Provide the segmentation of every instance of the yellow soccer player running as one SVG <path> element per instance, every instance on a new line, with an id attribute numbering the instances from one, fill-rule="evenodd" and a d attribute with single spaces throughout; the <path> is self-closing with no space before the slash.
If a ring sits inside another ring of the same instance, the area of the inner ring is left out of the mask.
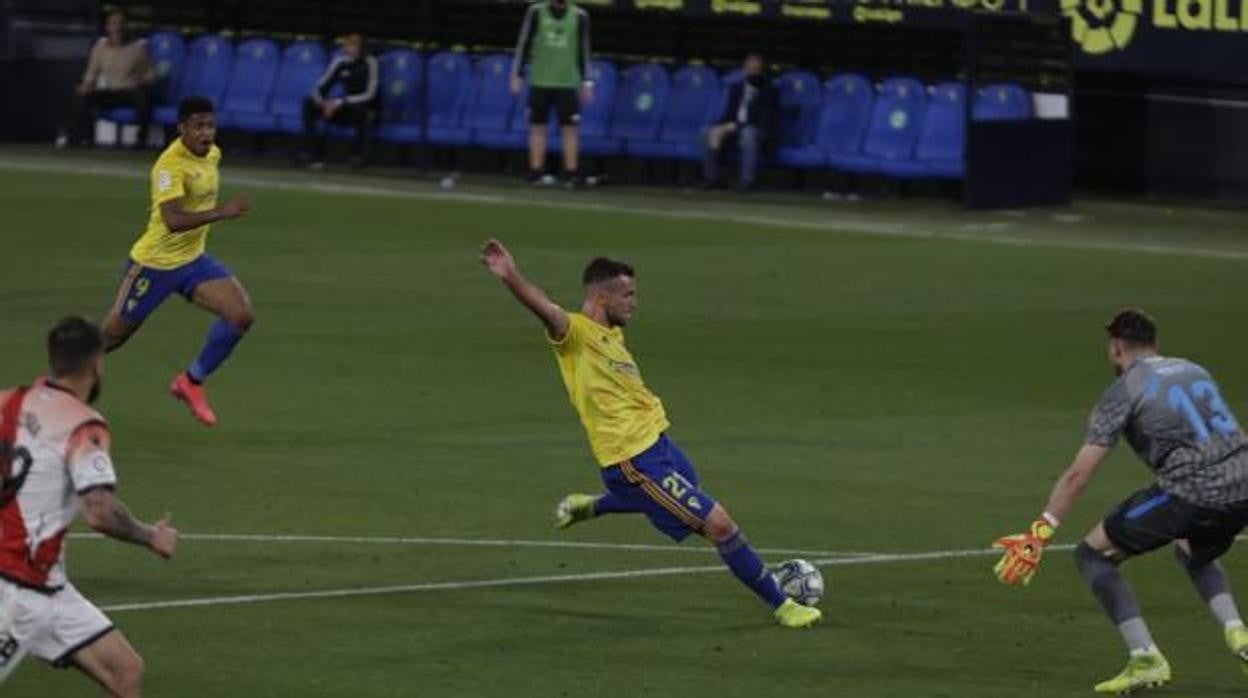
<path id="1" fill-rule="evenodd" d="M 482 251 L 482 262 L 544 326 L 570 399 L 578 413 L 598 464 L 605 489 L 600 495 L 569 494 L 556 508 L 556 524 L 561 528 L 605 514 L 643 513 L 659 531 L 679 542 L 695 533 L 714 543 L 728 569 L 772 609 L 777 623 L 788 628 L 808 627 L 821 620 L 821 612 L 788 599 L 725 508 L 702 489 L 695 468 L 666 432 L 671 427 L 661 400 L 644 385 L 638 365 L 626 347 L 623 328 L 631 320 L 637 304 L 636 274 L 630 265 L 604 258 L 592 259 L 581 277 L 586 293 L 580 312 L 567 312 L 521 274 L 510 252 L 497 240 L 489 240 Z"/>
<path id="2" fill-rule="evenodd" d="M 1128 665 L 1120 674 L 1095 686 L 1097 693 L 1122 694 L 1164 685 L 1172 679 L 1171 666 L 1153 640 L 1132 590 L 1118 570 L 1127 559 L 1173 544 L 1176 557 L 1222 629 L 1228 648 L 1248 673 L 1248 633 L 1235 602 L 1225 570 L 1218 562 L 1248 523 L 1248 441 L 1208 371 L 1189 360 L 1159 356 L 1155 322 L 1140 310 L 1127 310 L 1117 314 L 1107 326 L 1109 356 L 1118 376 L 1092 412 L 1084 444 L 1067 470 L 1058 480 L 1040 518 L 1024 533 L 999 539 L 995 545 L 1005 551 L 994 570 L 999 580 L 1008 585 L 1029 585 L 1041 563 L 1044 547 L 1085 490 L 1096 470 L 1123 436 L 1156 475 L 1156 483 L 1128 498 L 1086 536 L 1074 551 L 1078 569 L 1107 615 L 1116 625 L 1129 651 Z"/>
<path id="3" fill-rule="evenodd" d="M 131 249 L 129 262 L 114 303 L 102 326 L 108 352 L 121 348 L 163 302 L 176 293 L 217 316 L 198 357 L 171 381 L 171 395 L 187 404 L 195 418 L 208 427 L 217 424 L 217 416 L 209 404 L 203 383 L 230 355 L 254 323 L 254 314 L 247 291 L 228 269 L 205 251 L 211 224 L 240 217 L 248 213 L 248 200 L 239 196 L 218 205 L 220 151 L 215 142 L 217 125 L 213 102 L 204 97 L 186 97 L 179 105 L 178 137 L 161 155 L 151 170 L 151 208 L 146 229 Z"/>

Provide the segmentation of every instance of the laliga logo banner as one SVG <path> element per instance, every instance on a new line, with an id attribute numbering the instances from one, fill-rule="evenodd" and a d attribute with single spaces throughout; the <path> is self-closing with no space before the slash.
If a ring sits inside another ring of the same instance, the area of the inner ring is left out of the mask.
<path id="1" fill-rule="evenodd" d="M 1198 52 L 1211 47 L 1207 43 L 1216 33 L 1218 41 L 1248 39 L 1248 0 L 1061 0 L 1062 13 L 1071 20 L 1073 38 L 1085 54 L 1096 56 L 1122 51 L 1132 44 L 1143 50 L 1142 35 L 1161 40 L 1201 41 L 1200 45 L 1184 45 L 1183 50 Z M 1151 51 L 1166 50 L 1152 44 Z"/>
<path id="2" fill-rule="evenodd" d="M 1134 36 L 1142 13 L 1142 0 L 1062 0 L 1062 12 L 1070 19 L 1073 39 L 1086 54 L 1098 55 L 1125 48 Z"/>

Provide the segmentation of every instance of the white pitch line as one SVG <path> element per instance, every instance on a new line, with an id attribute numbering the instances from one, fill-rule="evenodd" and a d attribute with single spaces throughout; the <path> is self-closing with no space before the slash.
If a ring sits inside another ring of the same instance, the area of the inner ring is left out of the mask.
<path id="1" fill-rule="evenodd" d="M 331 544 L 472 547 L 535 548 L 693 553 L 709 554 L 717 552 L 711 547 L 693 546 L 545 540 L 383 536 L 349 536 L 278 534 L 181 533 L 180 538 L 187 541 L 276 543 L 326 543 Z M 782 548 L 757 549 L 761 555 L 798 555 L 812 557 L 871 557 L 879 554 L 871 552 L 815 550 Z M 94 533 L 74 533 L 71 538 L 86 540 L 106 540 L 105 536 Z"/>
<path id="2" fill-rule="evenodd" d="M 458 591 L 506 587 L 518 587 L 578 582 L 606 581 L 719 572 L 724 570 L 723 565 L 652 568 L 605 572 L 502 578 L 496 579 L 440 582 L 370 587 L 345 588 L 295 592 L 282 592 L 113 604 L 101 607 L 103 611 L 113 613 L 188 608 L 259 604 L 285 601 L 329 599 L 408 594 L 437 591 Z M 916 553 L 880 554 L 869 557 L 819 559 L 810 561 L 816 566 L 827 567 L 913 562 L 988 556 L 1001 553 L 992 549 L 968 549 Z M 1052 546 L 1056 550 L 1068 550 L 1074 546 Z"/>
<path id="3" fill-rule="evenodd" d="M 825 217 L 821 220 L 800 220 L 764 214 L 746 214 L 704 209 L 671 209 L 598 202 L 559 201 L 538 199 L 521 195 L 422 191 L 343 183 L 304 181 L 246 175 L 231 175 L 230 182 L 258 188 L 435 201 L 453 201 L 491 205 L 509 205 L 562 210 L 644 216 L 682 220 L 700 220 L 861 235 L 948 240 L 1020 247 L 1034 247 L 1090 251 L 1127 252 L 1240 261 L 1248 260 L 1248 251 L 1115 241 L 1058 240 L 999 236 L 949 231 L 935 231 L 915 227 L 907 223 Z M 0 169 L 31 172 L 69 174 L 146 179 L 147 173 L 136 169 L 85 164 L 0 160 Z"/>

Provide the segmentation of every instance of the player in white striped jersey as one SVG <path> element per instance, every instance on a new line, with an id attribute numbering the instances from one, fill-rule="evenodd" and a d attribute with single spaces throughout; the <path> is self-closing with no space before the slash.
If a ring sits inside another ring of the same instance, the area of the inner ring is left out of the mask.
<path id="1" fill-rule="evenodd" d="M 139 655 L 103 613 L 77 591 L 66 577 L 64 558 L 65 537 L 80 513 L 92 529 L 109 537 L 146 547 L 164 559 L 173 556 L 179 538 L 168 517 L 150 525 L 135 519 L 116 495 L 117 480 L 109 452 L 110 431 L 102 416 L 89 405 L 99 396 L 104 344 L 99 328 L 82 318 L 66 318 L 48 333 L 49 376 L 29 388 L 0 390 L 0 684 L 9 676 L 28 653 L 59 667 L 76 667 L 101 685 L 108 696 L 135 698 L 141 695 L 143 664 Z"/>

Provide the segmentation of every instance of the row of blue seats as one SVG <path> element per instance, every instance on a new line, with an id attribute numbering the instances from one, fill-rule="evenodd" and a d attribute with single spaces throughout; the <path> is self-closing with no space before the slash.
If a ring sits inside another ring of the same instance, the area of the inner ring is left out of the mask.
<path id="1" fill-rule="evenodd" d="M 891 78 L 875 86 L 862 74 L 840 74 L 824 83 L 812 72 L 792 69 L 776 78 L 781 110 L 774 159 L 781 166 L 808 169 L 831 169 L 908 178 L 961 178 L 965 138 L 966 88 L 954 81 L 929 87 L 910 77 Z M 380 55 L 379 121 L 376 137 L 391 143 L 519 149 L 528 143 L 527 95 L 512 95 L 509 88 L 510 56 L 503 54 L 470 55 L 452 50 L 428 55 L 398 47 Z M 156 33 L 149 38 L 149 49 L 162 78 L 163 93 L 153 119 L 168 126 L 176 120 L 176 102 L 183 96 L 199 93 L 217 102 L 221 127 L 261 133 L 298 133 L 301 129 L 301 105 L 332 58 L 320 43 L 300 40 L 282 48 L 271 39 L 255 38 L 235 44 L 220 35 L 203 35 L 187 45 L 178 33 Z M 657 63 L 636 64 L 620 72 L 611 61 L 595 60 L 591 67 L 596 93 L 581 115 L 582 150 L 589 155 L 690 160 L 701 158 L 703 132 L 722 112 L 730 84 L 741 77 L 739 72 L 722 76 L 706 65 L 688 65 L 671 72 Z M 1015 84 L 981 87 L 974 96 L 971 118 L 999 120 L 1031 118 L 1031 94 Z M 124 122 L 134 120 L 134 112 L 115 110 L 108 118 Z M 552 127 L 552 146 L 559 149 L 558 131 Z"/>

